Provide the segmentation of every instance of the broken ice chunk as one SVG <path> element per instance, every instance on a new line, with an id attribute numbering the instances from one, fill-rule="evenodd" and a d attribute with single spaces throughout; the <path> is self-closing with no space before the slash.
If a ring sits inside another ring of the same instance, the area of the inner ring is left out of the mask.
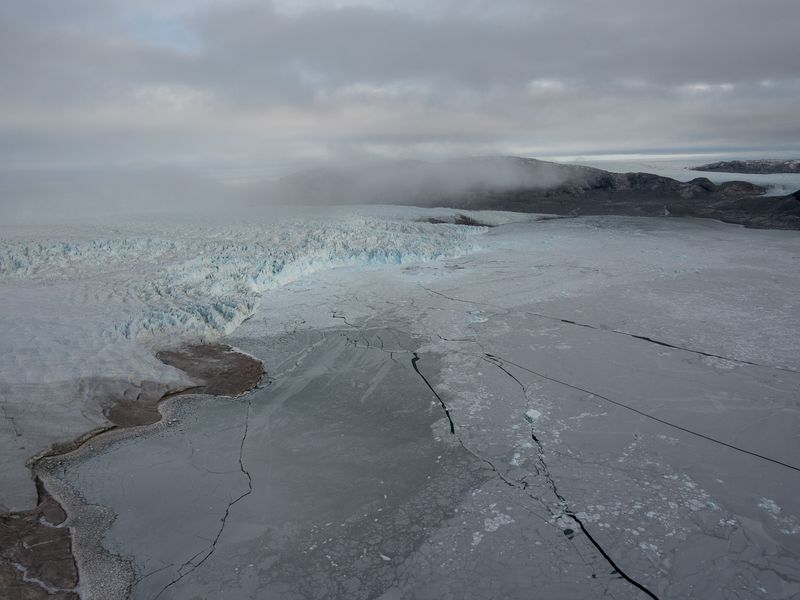
<path id="1" fill-rule="evenodd" d="M 525 418 L 528 422 L 532 424 L 536 422 L 542 415 L 540 412 L 534 409 L 529 409 L 525 414 Z"/>

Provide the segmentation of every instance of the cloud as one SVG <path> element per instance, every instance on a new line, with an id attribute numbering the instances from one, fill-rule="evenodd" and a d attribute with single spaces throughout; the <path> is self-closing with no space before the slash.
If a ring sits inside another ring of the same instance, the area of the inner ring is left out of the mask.
<path id="1" fill-rule="evenodd" d="M 433 148 L 464 154 L 515 148 L 543 154 L 648 148 L 797 146 L 800 130 L 796 117 L 800 66 L 796 58 L 795 25 L 800 19 L 800 5 L 794 0 L 723 0 L 656 2 L 651 0 L 571 1 L 542 0 L 393 2 L 389 0 L 270 2 L 76 0 L 67 7 L 56 0 L 7 0 L 0 8 L 0 165 L 123 163 L 133 161 L 256 162 L 373 151 L 408 156 Z"/>

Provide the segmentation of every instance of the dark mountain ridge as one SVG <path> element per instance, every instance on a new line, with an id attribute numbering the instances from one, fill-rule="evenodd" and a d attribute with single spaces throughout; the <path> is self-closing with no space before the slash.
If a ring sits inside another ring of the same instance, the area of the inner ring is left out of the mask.
<path id="1" fill-rule="evenodd" d="M 496 210 L 574 215 L 682 216 L 711 218 L 752 227 L 787 229 L 800 229 L 800 192 L 784 197 L 765 196 L 765 188 L 746 182 L 733 181 L 716 184 L 701 176 L 686 183 L 650 173 L 614 173 L 590 167 L 562 164 L 517 157 L 487 157 L 453 160 L 437 163 L 407 161 L 357 169 L 322 169 L 295 174 L 281 179 L 273 191 L 279 201 L 308 204 L 362 204 L 372 203 Z"/>
<path id="2" fill-rule="evenodd" d="M 710 172 L 721 172 L 747 174 L 779 174 L 783 173 L 794 174 L 800 173 L 800 159 L 792 159 L 788 160 L 778 159 L 759 159 L 757 160 L 740 160 L 722 161 L 710 163 L 691 168 L 690 170 Z"/>

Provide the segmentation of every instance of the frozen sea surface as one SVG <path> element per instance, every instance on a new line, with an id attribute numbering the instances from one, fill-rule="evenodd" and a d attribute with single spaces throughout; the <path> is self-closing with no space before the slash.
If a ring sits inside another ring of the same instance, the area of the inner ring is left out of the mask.
<path id="1" fill-rule="evenodd" d="M 793 232 L 749 230 L 708 220 L 593 218 L 511 223 L 492 230 L 415 222 L 428 214 L 415 208 L 337 218 L 326 230 L 351 241 L 371 239 L 354 233 L 347 239 L 349 218 L 376 230 L 375 244 L 399 239 L 411 259 L 335 261 L 256 291 L 247 318 L 228 328 L 211 319 L 201 335 L 193 318 L 161 329 L 142 327 L 154 304 L 162 315 L 201 304 L 197 299 L 217 297 L 209 272 L 235 300 L 237 269 L 199 269 L 203 276 L 174 296 L 168 290 L 166 272 L 185 276 L 205 257 L 166 253 L 172 262 L 144 258 L 103 267 L 98 259 L 73 266 L 80 273 L 93 273 L 59 283 L 44 267 L 2 280 L 10 291 L 38 284 L 70 291 L 61 313 L 90 301 L 114 272 L 125 298 L 93 327 L 108 336 L 107 353 L 129 344 L 139 355 L 113 354 L 148 377 L 180 376 L 165 370 L 159 375 L 146 352 L 160 336 L 226 335 L 226 341 L 264 360 L 268 378 L 253 393 L 234 399 L 186 398 L 175 403 L 168 421 L 96 452 L 84 452 L 51 473 L 49 482 L 68 500 L 85 598 L 794 598 L 800 595 L 800 238 Z M 245 243 L 250 228 L 216 237 L 193 227 L 194 250 Z M 53 316 L 53 332 L 39 331 L 41 344 L 61 336 L 68 345 L 71 328 Z M 95 510 L 111 525 L 103 537 L 85 532 Z M 106 359 L 102 351 L 85 363 L 60 365 L 64 371 L 90 368 Z M 92 332 L 88 319 L 75 318 L 76 332 Z M 127 291 L 159 289 L 163 293 L 137 296 Z"/>

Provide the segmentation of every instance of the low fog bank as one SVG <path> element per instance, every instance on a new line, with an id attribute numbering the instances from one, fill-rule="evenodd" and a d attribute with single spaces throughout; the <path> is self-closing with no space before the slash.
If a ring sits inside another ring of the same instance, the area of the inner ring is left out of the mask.
<path id="1" fill-rule="evenodd" d="M 3 225 L 18 223 L 75 223 L 110 222 L 134 219 L 146 222 L 162 222 L 171 217 L 242 221 L 264 221 L 280 215 L 318 214 L 327 207 L 351 205 L 397 205 L 569 215 L 688 216 L 714 218 L 756 227 L 800 228 L 800 205 L 795 194 L 765 199 L 766 187 L 743 181 L 713 182 L 704 176 L 685 181 L 644 172 L 615 173 L 583 165 L 554 163 L 527 158 L 494 156 L 452 159 L 430 162 L 412 160 L 312 167 L 277 179 L 259 178 L 232 180 L 213 168 L 202 170 L 168 166 L 48 171 L 0 171 L 0 207 Z"/>
<path id="2" fill-rule="evenodd" d="M 36 223 L 77 223 L 141 217 L 154 219 L 169 216 L 201 216 L 240 219 L 265 217 L 289 207 L 370 204 L 434 205 L 440 198 L 451 198 L 489 191 L 509 191 L 517 189 L 547 189 L 575 177 L 575 167 L 519 158 L 487 157 L 453 159 L 436 162 L 411 161 L 374 162 L 320 166 L 309 165 L 293 174 L 271 179 L 265 177 L 231 182 L 211 168 L 207 171 L 171 166 L 146 166 L 81 169 L 33 169 L 0 171 L 0 211 L 4 225 Z"/>
<path id="3" fill-rule="evenodd" d="M 78 223 L 130 218 L 136 216 L 211 214 L 245 206 L 246 197 L 242 188 L 196 171 L 178 167 L 157 166 L 153 167 L 113 167 L 86 169 L 43 169 L 7 170 L 0 173 L 0 220 L 5 225 L 22 224 Z"/>
<path id="4" fill-rule="evenodd" d="M 439 200 L 492 192 L 553 188 L 572 180 L 588 169 L 525 158 L 496 156 L 488 157 L 456 158 L 437 162 L 403 161 L 311 169 L 284 177 L 268 187 L 268 194 L 275 202 L 313 204 L 402 204 L 435 205 Z"/>

